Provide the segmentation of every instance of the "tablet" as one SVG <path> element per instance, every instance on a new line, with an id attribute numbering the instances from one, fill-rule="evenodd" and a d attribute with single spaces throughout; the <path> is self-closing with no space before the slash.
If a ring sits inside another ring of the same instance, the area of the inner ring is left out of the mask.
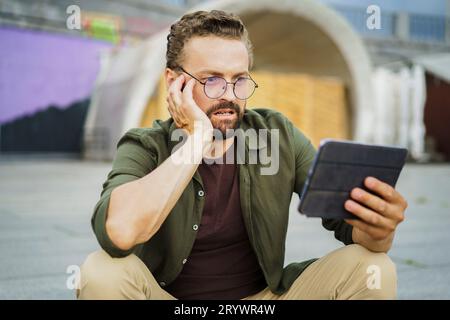
<path id="1" fill-rule="evenodd" d="M 300 197 L 299 212 L 309 217 L 317 217 L 335 219 L 354 219 L 358 218 L 344 208 L 345 201 L 349 199 L 351 190 L 356 187 L 369 191 L 364 185 L 364 179 L 368 176 L 374 177 L 394 187 L 406 160 L 407 154 L 407 149 L 397 147 L 365 144 L 329 139 L 321 140 L 319 148 L 309 172 Z"/>

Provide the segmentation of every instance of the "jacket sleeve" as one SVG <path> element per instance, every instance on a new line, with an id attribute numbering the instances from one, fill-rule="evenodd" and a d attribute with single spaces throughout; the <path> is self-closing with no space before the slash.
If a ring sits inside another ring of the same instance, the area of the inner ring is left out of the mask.
<path id="1" fill-rule="evenodd" d="M 295 192 L 300 196 L 307 178 L 308 172 L 313 162 L 316 151 L 308 138 L 295 127 L 292 123 L 288 121 L 292 130 L 295 153 L 295 161 L 296 165 L 295 172 Z M 352 229 L 354 228 L 343 220 L 329 219 L 322 219 L 322 226 L 329 231 L 334 231 L 334 235 L 336 239 L 342 242 L 346 245 L 353 243 L 352 236 Z"/>
<path id="2" fill-rule="evenodd" d="M 117 147 L 117 151 L 112 165 L 112 169 L 109 173 L 106 180 L 103 184 L 103 188 L 99 200 L 95 206 L 93 215 L 91 220 L 91 224 L 96 237 L 101 247 L 112 257 L 123 257 L 128 255 L 135 251 L 139 247 L 137 246 L 128 250 L 122 250 L 115 246 L 109 237 L 106 231 L 106 221 L 111 193 L 115 188 L 121 185 L 143 177 L 156 167 L 156 157 L 146 148 L 142 144 L 137 135 L 128 132 L 119 141 Z"/>

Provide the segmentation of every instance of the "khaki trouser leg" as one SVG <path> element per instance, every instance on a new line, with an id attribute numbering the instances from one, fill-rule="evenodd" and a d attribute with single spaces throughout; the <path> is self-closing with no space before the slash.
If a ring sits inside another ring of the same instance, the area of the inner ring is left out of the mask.
<path id="1" fill-rule="evenodd" d="M 267 288 L 256 294 L 245 299 L 351 299 L 395 299 L 397 292 L 397 284 L 396 269 L 394 264 L 386 254 L 382 253 L 374 253 L 359 245 L 354 244 L 336 250 L 311 264 L 294 282 L 290 289 L 282 295 L 275 295 Z M 373 281 L 373 277 L 379 275 L 380 277 L 380 282 Z M 374 269 L 380 271 L 374 273 Z"/>
<path id="2" fill-rule="evenodd" d="M 78 299 L 134 299 L 138 300 L 153 299 L 158 300 L 175 298 L 161 288 L 147 267 L 136 255 L 132 254 L 123 258 L 111 258 L 103 249 L 90 254 L 84 263 L 81 268 L 80 283 L 80 288 L 76 293 Z"/>

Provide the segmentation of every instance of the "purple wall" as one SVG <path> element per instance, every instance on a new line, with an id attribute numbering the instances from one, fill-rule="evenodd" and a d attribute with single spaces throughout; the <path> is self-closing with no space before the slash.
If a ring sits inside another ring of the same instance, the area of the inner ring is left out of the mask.
<path id="1" fill-rule="evenodd" d="M 74 36 L 21 29 L 8 28 L 2 27 L 0 31 L 0 124 L 10 121 L 25 115 L 29 115 L 53 105 L 63 109 L 74 102 L 87 98 L 91 95 L 96 77 L 99 70 L 99 54 L 101 50 L 110 48 L 112 44 Z"/>

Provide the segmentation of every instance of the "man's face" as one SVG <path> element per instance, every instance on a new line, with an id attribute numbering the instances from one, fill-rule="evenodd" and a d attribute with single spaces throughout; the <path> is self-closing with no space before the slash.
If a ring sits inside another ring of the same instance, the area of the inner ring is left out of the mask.
<path id="1" fill-rule="evenodd" d="M 249 59 L 247 49 L 243 41 L 226 39 L 214 36 L 209 36 L 205 37 L 196 37 L 192 38 L 185 44 L 184 51 L 184 57 L 182 65 L 183 69 L 191 74 L 204 83 L 208 77 L 218 76 L 223 78 L 229 82 L 235 82 L 239 77 L 248 76 Z M 236 97 L 233 92 L 233 85 L 229 84 L 225 93 L 220 97 L 216 99 L 212 99 L 205 95 L 203 84 L 196 81 L 193 91 L 193 97 L 198 106 L 205 112 L 210 119 L 213 127 L 220 130 L 224 136 L 227 129 L 235 129 L 238 125 L 243 116 L 246 100 L 241 100 Z M 184 74 L 189 79 L 190 75 Z M 225 114 L 224 111 L 230 111 Z"/>

